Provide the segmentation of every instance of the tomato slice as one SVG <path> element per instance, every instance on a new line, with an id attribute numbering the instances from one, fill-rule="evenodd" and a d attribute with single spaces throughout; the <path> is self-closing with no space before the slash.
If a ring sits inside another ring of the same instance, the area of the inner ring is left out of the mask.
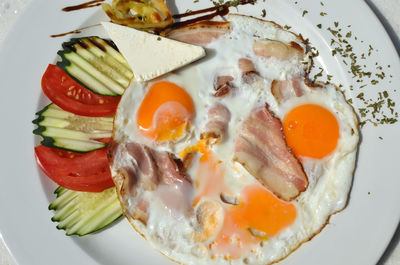
<path id="1" fill-rule="evenodd" d="M 104 96 L 96 94 L 82 86 L 73 79 L 60 68 L 55 65 L 49 64 L 42 78 L 42 90 L 51 101 L 64 110 L 79 115 L 95 117 L 107 116 L 115 113 L 121 97 Z"/>
<path id="2" fill-rule="evenodd" d="M 106 189 L 114 186 L 112 179 L 107 157 L 107 147 L 86 153 L 80 153 L 63 150 L 61 149 L 51 148 L 41 145 L 35 147 L 35 152 L 36 160 L 39 166 L 47 176 L 59 185 L 66 188 L 77 191 L 100 192 Z"/>

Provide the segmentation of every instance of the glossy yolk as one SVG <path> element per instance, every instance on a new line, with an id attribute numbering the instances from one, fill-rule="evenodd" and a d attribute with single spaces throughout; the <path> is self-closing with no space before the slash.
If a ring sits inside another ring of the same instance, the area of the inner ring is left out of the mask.
<path id="1" fill-rule="evenodd" d="M 221 161 L 218 160 L 214 154 L 210 150 L 201 156 L 198 167 L 197 172 L 196 183 L 197 193 L 192 204 L 196 205 L 202 198 L 207 197 L 218 197 L 223 189 L 225 168 Z"/>
<path id="2" fill-rule="evenodd" d="M 194 115 L 194 104 L 189 94 L 184 89 L 173 83 L 165 81 L 160 81 L 152 85 L 142 102 L 139 108 L 137 116 L 137 125 L 140 131 L 146 136 L 157 141 L 161 141 L 180 138 L 188 128 L 190 122 Z"/>
<path id="3" fill-rule="evenodd" d="M 262 240 L 264 240 L 277 234 L 283 229 L 291 225 L 294 221 L 297 215 L 296 207 L 292 203 L 288 203 L 280 200 L 267 190 L 259 185 L 254 184 L 246 187 L 242 190 L 239 205 L 230 207 L 226 209 L 224 222 L 221 230 L 216 239 L 211 245 L 214 254 L 223 255 L 228 258 L 239 258 Z"/>
<path id="4" fill-rule="evenodd" d="M 306 104 L 297 107 L 291 110 L 284 119 L 283 126 L 287 144 L 292 150 L 295 155 L 299 156 L 303 156 L 320 159 L 328 155 L 336 148 L 339 137 L 339 127 L 338 122 L 334 115 L 328 110 L 321 106 L 313 104 Z"/>
<path id="5" fill-rule="evenodd" d="M 179 154 L 183 158 L 189 153 L 197 152 L 201 154 L 198 164 L 196 175 L 196 183 L 195 181 L 196 192 L 195 196 L 193 200 L 193 206 L 196 206 L 201 199 L 205 197 L 219 197 L 220 193 L 224 188 L 224 177 L 225 169 L 224 165 L 215 155 L 211 150 L 207 144 L 207 140 L 205 139 L 200 141 L 195 145 L 187 148 Z"/>

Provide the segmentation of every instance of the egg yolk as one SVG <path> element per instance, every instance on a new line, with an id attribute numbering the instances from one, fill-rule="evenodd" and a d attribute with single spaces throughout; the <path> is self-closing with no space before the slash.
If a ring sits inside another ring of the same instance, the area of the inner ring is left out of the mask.
<path id="1" fill-rule="evenodd" d="M 205 197 L 212 197 L 218 196 L 223 189 L 224 183 L 223 185 L 224 179 L 225 167 L 222 161 L 218 160 L 216 156 L 207 144 L 207 140 L 203 139 L 196 144 L 185 149 L 180 153 L 180 157 L 183 159 L 190 153 L 196 152 L 201 154 L 198 162 L 198 166 L 196 174 L 196 179 L 195 186 L 197 191 L 194 197 L 193 202 L 193 206 L 196 206 L 201 199 Z"/>
<path id="2" fill-rule="evenodd" d="M 221 230 L 216 239 L 211 246 L 215 254 L 222 254 L 231 258 L 238 258 L 250 248 L 259 242 L 275 235 L 293 223 L 297 215 L 296 207 L 292 203 L 288 203 L 277 198 L 270 192 L 259 185 L 255 184 L 245 187 L 241 193 L 240 201 L 238 206 L 232 206 L 226 210 L 224 222 Z"/>
<path id="3" fill-rule="evenodd" d="M 137 116 L 137 125 L 142 134 L 157 141 L 162 141 L 180 138 L 188 128 L 190 122 L 194 115 L 195 110 L 193 101 L 188 93 L 184 89 L 173 83 L 166 81 L 160 81 L 152 85 L 143 100 L 139 108 Z"/>
<path id="4" fill-rule="evenodd" d="M 328 110 L 321 106 L 313 104 L 304 104 L 293 109 L 285 116 L 283 124 L 283 129 L 287 144 L 292 150 L 295 155 L 320 159 L 328 155 L 336 148 L 339 137 L 339 127 L 338 122 L 334 115 Z"/>

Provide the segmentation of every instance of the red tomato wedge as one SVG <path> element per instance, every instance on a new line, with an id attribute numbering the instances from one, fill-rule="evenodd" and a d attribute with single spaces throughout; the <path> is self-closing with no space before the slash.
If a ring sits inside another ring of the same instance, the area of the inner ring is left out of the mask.
<path id="1" fill-rule="evenodd" d="M 51 148 L 40 145 L 35 147 L 35 152 L 36 160 L 39 166 L 47 176 L 59 185 L 66 188 L 77 191 L 100 192 L 114 186 L 114 184 L 112 180 L 107 157 L 107 147 L 86 153 L 78 153 L 55 148 Z"/>
<path id="2" fill-rule="evenodd" d="M 107 116 L 115 113 L 121 97 L 104 96 L 96 94 L 82 86 L 73 79 L 60 68 L 55 65 L 49 64 L 42 78 L 42 89 L 45 94 L 51 101 L 64 110 L 79 115 L 95 117 Z"/>

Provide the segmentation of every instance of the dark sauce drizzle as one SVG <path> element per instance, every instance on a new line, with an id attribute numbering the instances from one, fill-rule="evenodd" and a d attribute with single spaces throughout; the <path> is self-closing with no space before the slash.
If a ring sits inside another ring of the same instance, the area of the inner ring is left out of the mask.
<path id="1" fill-rule="evenodd" d="M 209 20 L 217 16 L 226 16 L 229 12 L 229 7 L 234 6 L 249 4 L 253 4 L 258 0 L 244 0 L 238 1 L 235 5 L 229 4 L 225 4 L 212 7 L 204 9 L 193 11 L 181 14 L 176 14 L 172 16 L 175 19 L 191 16 L 199 14 L 206 13 L 214 11 L 213 13 L 201 16 L 183 21 L 173 23 L 169 28 L 176 28 L 198 22 L 200 21 Z M 99 6 L 104 0 L 96 0 L 73 6 L 69 6 L 62 9 L 62 11 L 68 12 L 91 7 Z M 99 24 L 94 25 L 78 29 L 69 32 L 58 34 L 50 35 L 52 38 L 65 36 L 70 34 L 81 33 L 81 30 L 100 25 Z M 112 46 L 115 46 L 114 42 Z"/>
<path id="2" fill-rule="evenodd" d="M 51 35 L 49 36 L 53 38 L 65 36 L 70 34 L 74 34 L 81 33 L 82 30 L 93 27 L 99 26 L 102 24 L 96 24 L 94 25 L 93 25 L 85 27 L 71 31 L 64 33 Z"/>
<path id="3" fill-rule="evenodd" d="M 181 14 L 177 14 L 173 15 L 173 19 L 177 19 L 189 16 L 205 13 L 214 11 L 213 13 L 206 15 L 200 16 L 195 18 L 180 22 L 176 22 L 171 25 L 170 28 L 176 28 L 194 23 L 205 20 L 208 20 L 213 18 L 216 16 L 224 16 L 228 14 L 229 12 L 229 7 L 234 6 L 230 4 L 222 4 L 224 5 L 220 5 L 209 8 L 189 12 Z M 240 5 L 250 4 L 254 4 L 257 0 L 243 0 L 238 2 L 237 2 L 235 6 Z"/>
<path id="4" fill-rule="evenodd" d="M 101 5 L 101 2 L 104 2 L 104 0 L 95 0 L 93 1 L 92 1 L 84 3 L 78 5 L 70 6 L 63 8 L 62 11 L 67 12 L 83 9 L 88 8 L 95 7 Z"/>
<path id="5" fill-rule="evenodd" d="M 194 23 L 205 20 L 208 20 L 213 18 L 216 16 L 224 16 L 228 14 L 229 12 L 229 7 L 225 5 L 223 5 L 213 8 L 207 8 L 207 10 L 216 10 L 212 13 L 207 15 L 201 16 L 195 18 L 180 22 L 176 22 L 171 25 L 170 28 L 176 28 Z M 198 14 L 208 12 L 210 11 L 208 11 L 198 10 L 200 11 L 195 11 L 190 13 L 174 15 L 173 18 L 179 17 L 183 17 L 191 15 L 195 12 Z"/>

